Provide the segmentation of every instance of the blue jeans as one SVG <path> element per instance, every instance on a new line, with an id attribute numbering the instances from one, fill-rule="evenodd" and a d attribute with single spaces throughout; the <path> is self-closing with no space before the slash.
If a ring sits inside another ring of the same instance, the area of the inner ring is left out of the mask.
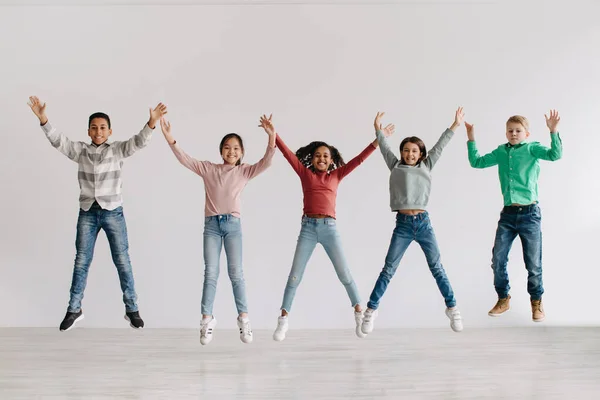
<path id="1" fill-rule="evenodd" d="M 528 274 L 528 282 L 527 287 L 531 300 L 540 300 L 544 291 L 542 277 L 542 244 L 541 221 L 541 210 L 537 203 L 526 206 L 508 206 L 503 208 L 497 228 L 492 258 L 492 268 L 494 275 L 494 285 L 499 298 L 507 298 L 510 288 L 507 270 L 508 256 L 513 242 L 517 235 L 521 238 L 525 264 Z"/>
<path id="2" fill-rule="evenodd" d="M 137 297 L 134 287 L 134 278 L 128 250 L 128 240 L 126 224 L 122 206 L 112 210 L 104 210 L 95 202 L 88 211 L 80 209 L 77 226 L 76 247 L 76 255 L 70 292 L 70 298 L 68 312 L 80 312 L 84 292 L 98 234 L 101 229 L 105 231 L 110 247 L 112 258 L 117 270 L 123 295 L 123 301 L 127 312 L 138 312 Z"/>
<path id="3" fill-rule="evenodd" d="M 241 219 L 232 215 L 226 214 L 207 217 L 205 218 L 204 233 L 204 250 L 205 272 L 201 307 L 203 315 L 212 315 L 214 302 L 219 274 L 219 264 L 222 247 L 224 246 L 227 259 L 228 273 L 232 284 L 234 297 L 238 314 L 247 313 L 247 305 L 245 284 L 242 267 L 242 240 Z"/>
<path id="4" fill-rule="evenodd" d="M 388 252 L 385 259 L 385 264 L 380 274 L 372 292 L 368 303 L 368 307 L 374 310 L 378 308 L 380 300 L 384 294 L 390 281 L 394 275 L 401 260 L 405 252 L 411 243 L 415 241 L 420 245 L 425 255 L 430 270 L 436 281 L 439 290 L 444 298 L 446 306 L 450 308 L 456 306 L 456 302 L 453 291 L 445 271 L 441 262 L 441 257 L 439 249 L 429 216 L 428 212 L 424 212 L 414 216 L 398 213 L 396 219 L 396 226 L 394 230 Z"/>
<path id="5" fill-rule="evenodd" d="M 317 219 L 304 216 L 302 217 L 301 230 L 298 239 L 292 266 L 286 286 L 281 309 L 289 312 L 291 308 L 296 291 L 301 281 L 308 262 L 317 244 L 321 243 L 330 259 L 333 264 L 334 268 L 339 279 L 344 286 L 353 307 L 360 303 L 360 297 L 355 283 L 352 277 L 345 257 L 343 253 L 340 236 L 337 230 L 335 218 L 327 218 Z"/>

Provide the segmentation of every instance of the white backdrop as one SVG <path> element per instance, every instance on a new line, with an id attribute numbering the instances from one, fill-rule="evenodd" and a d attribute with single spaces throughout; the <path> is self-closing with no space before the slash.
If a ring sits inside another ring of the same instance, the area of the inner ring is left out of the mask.
<path id="1" fill-rule="evenodd" d="M 57 326 L 65 313 L 72 270 L 78 203 L 77 166 L 49 145 L 26 103 L 33 93 L 48 103 L 49 120 L 73 139 L 86 140 L 87 117 L 94 111 L 105 111 L 113 118 L 113 140 L 122 140 L 139 131 L 147 119 L 148 108 L 163 100 L 168 106 L 175 137 L 186 151 L 198 158 L 219 161 L 218 144 L 224 134 L 237 131 L 245 138 L 247 163 L 261 158 L 268 137 L 257 125 L 259 114 L 272 112 L 277 129 L 293 150 L 313 140 L 325 140 L 338 147 L 348 160 L 374 139 L 372 121 L 377 110 L 387 111 L 385 122 L 396 123 L 395 148 L 406 135 L 419 135 L 430 148 L 452 120 L 455 107 L 464 105 L 468 121 L 476 124 L 480 152 L 488 152 L 504 141 L 504 122 L 513 113 L 530 117 L 532 139 L 550 144 L 543 114 L 553 107 L 561 111 L 564 158 L 541 166 L 540 199 L 543 216 L 546 325 L 599 325 L 595 304 L 599 271 L 595 248 L 599 234 L 597 159 L 600 74 L 600 7 L 596 1 L 564 2 L 560 4 L 488 2 L 396 2 L 392 4 L 268 5 L 108 6 L 5 6 L 0 7 L 1 62 L 0 125 L 3 146 L 0 168 L 2 222 L 0 230 L 0 326 Z M 149 147 L 127 160 L 124 169 L 124 206 L 141 313 L 149 327 L 197 327 L 203 275 L 202 246 L 204 191 L 201 179 L 178 164 L 158 129 Z M 491 248 L 502 202 L 496 169 L 474 170 L 467 163 L 465 130 L 461 127 L 434 170 L 434 185 L 429 209 L 448 273 L 467 327 L 531 325 L 525 271 L 518 239 L 509 262 L 513 301 L 513 313 L 498 321 L 486 316 L 496 299 L 490 266 Z M 271 168 L 248 185 L 243 196 L 244 267 L 253 328 L 274 328 L 297 238 L 302 207 L 300 182 L 279 152 Z M 389 209 L 388 171 L 378 151 L 342 183 L 338 196 L 338 224 L 353 274 L 365 304 L 384 261 L 395 219 Z M 420 249 L 413 243 L 381 303 L 378 327 L 446 327 L 443 302 Z M 349 328 L 354 324 L 349 300 L 322 248 L 318 248 L 311 260 L 292 309 L 291 328 Z M 83 304 L 87 327 L 124 327 L 121 293 L 105 236 L 100 234 Z M 215 309 L 221 327 L 234 327 L 236 313 L 223 258 Z"/>

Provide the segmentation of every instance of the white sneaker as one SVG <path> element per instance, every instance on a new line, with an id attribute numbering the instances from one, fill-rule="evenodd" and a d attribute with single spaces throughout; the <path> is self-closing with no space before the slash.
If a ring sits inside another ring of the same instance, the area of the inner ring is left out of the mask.
<path id="1" fill-rule="evenodd" d="M 460 312 L 456 306 L 452 308 L 447 308 L 445 312 L 447 317 L 451 320 L 450 325 L 453 331 L 456 332 L 461 332 L 463 329 L 462 318 Z"/>
<path id="2" fill-rule="evenodd" d="M 378 311 L 367 308 L 367 310 L 365 311 L 361 328 L 362 333 L 367 334 L 372 332 L 374 328 L 374 321 L 378 314 Z"/>
<path id="3" fill-rule="evenodd" d="M 240 339 L 242 342 L 247 344 L 252 343 L 253 339 L 253 336 L 251 327 L 249 319 L 247 317 L 241 320 L 240 320 L 238 316 L 237 323 L 237 324 L 240 330 Z"/>
<path id="4" fill-rule="evenodd" d="M 286 316 L 280 316 L 278 319 L 278 324 L 276 329 L 273 335 L 273 339 L 276 341 L 281 341 L 285 339 L 286 333 L 288 330 L 288 317 Z"/>
<path id="5" fill-rule="evenodd" d="M 362 332 L 363 317 L 363 313 L 361 312 L 356 312 L 355 310 L 354 314 L 356 325 L 355 331 L 357 336 L 360 338 L 364 338 L 368 335 Z"/>
<path id="6" fill-rule="evenodd" d="M 217 319 L 213 316 L 210 320 L 202 318 L 200 329 L 200 343 L 203 345 L 207 345 L 212 341 L 213 337 L 213 331 L 217 323 Z"/>

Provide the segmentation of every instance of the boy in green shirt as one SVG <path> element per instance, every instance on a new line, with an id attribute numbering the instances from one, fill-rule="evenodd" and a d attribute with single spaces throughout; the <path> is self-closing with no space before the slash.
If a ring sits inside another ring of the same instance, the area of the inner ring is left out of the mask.
<path id="1" fill-rule="evenodd" d="M 466 123 L 468 139 L 467 145 L 470 165 L 475 168 L 485 168 L 497 165 L 501 188 L 504 199 L 504 205 L 497 228 L 492 258 L 492 269 L 494 273 L 494 284 L 498 297 L 498 301 L 488 314 L 494 317 L 501 315 L 510 309 L 509 281 L 507 271 L 508 255 L 513 242 L 517 235 L 521 237 L 525 264 L 528 274 L 528 293 L 530 294 L 533 322 L 542 322 L 545 317 L 541 299 L 543 295 L 541 213 L 538 203 L 538 194 L 539 160 L 556 161 L 562 157 L 562 143 L 557 129 L 560 118 L 556 110 L 551 110 L 549 117 L 545 115 L 551 138 L 551 147 L 547 148 L 538 142 L 526 142 L 530 134 L 528 120 L 521 116 L 510 117 L 506 124 L 506 136 L 509 141 L 484 156 L 480 156 L 476 145 L 473 125 Z"/>

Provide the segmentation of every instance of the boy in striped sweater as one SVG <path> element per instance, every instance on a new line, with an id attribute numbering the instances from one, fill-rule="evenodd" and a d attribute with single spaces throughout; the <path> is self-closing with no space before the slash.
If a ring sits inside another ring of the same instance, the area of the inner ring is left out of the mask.
<path id="1" fill-rule="evenodd" d="M 113 261 L 117 269 L 126 310 L 125 317 L 132 328 L 143 329 L 144 323 L 139 313 L 132 269 L 128 249 L 128 241 L 126 224 L 122 206 L 121 182 L 121 171 L 123 160 L 146 146 L 149 142 L 157 121 L 167 113 L 166 106 L 160 103 L 154 110 L 150 109 L 150 116 L 148 121 L 140 132 L 126 141 L 108 143 L 107 141 L 112 132 L 109 116 L 103 113 L 96 113 L 89 116 L 88 133 L 92 143 L 72 141 L 50 124 L 46 115 L 46 104 L 41 102 L 37 97 L 32 96 L 28 104 L 39 120 L 43 131 L 53 147 L 79 165 L 78 174 L 80 188 L 79 207 L 76 241 L 76 253 L 68 309 L 60 327 L 60 331 L 67 331 L 84 317 L 81 305 L 96 241 L 99 231 L 104 230 L 108 238 Z"/>

